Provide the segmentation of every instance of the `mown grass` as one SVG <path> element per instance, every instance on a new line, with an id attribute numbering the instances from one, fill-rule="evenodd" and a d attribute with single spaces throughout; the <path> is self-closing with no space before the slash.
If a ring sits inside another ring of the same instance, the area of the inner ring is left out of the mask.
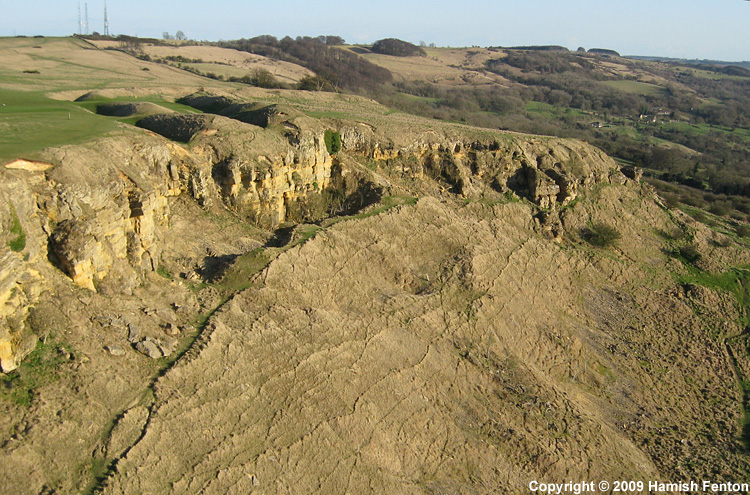
<path id="1" fill-rule="evenodd" d="M 38 92 L 27 92 L 4 89 L 0 90 L 0 114 L 0 160 L 5 161 L 20 157 L 33 158 L 46 148 L 72 144 L 79 144 L 105 135 L 118 129 L 118 122 L 133 124 L 139 117 L 112 117 L 97 115 L 96 108 L 99 104 L 113 102 L 147 102 L 156 104 L 180 113 L 199 113 L 193 108 L 154 96 L 143 98 L 113 98 L 88 100 L 83 102 L 70 102 L 50 99 Z"/>
<path id="2" fill-rule="evenodd" d="M 40 92 L 32 91 L 19 91 L 0 88 L 0 148 L 0 161 L 7 161 L 18 157 L 35 158 L 46 148 L 72 144 L 79 144 L 105 135 L 118 129 L 118 123 L 134 124 L 139 117 L 109 117 L 95 114 L 97 105 L 114 102 L 152 103 L 180 113 L 201 113 L 193 108 L 155 96 L 140 98 L 127 97 L 117 98 L 100 98 L 77 102 L 73 102 L 50 99 Z"/>
<path id="3" fill-rule="evenodd" d="M 78 144 L 106 134 L 118 128 L 116 121 L 98 116 L 71 102 L 50 99 L 39 92 L 31 91 L 27 92 L 0 88 L 0 160 L 8 160 L 20 157 L 34 157 L 45 148 L 72 144 Z"/>
<path id="4" fill-rule="evenodd" d="M 79 102 L 48 98 L 48 94 L 80 91 L 81 95 L 89 91 L 112 88 L 139 86 L 158 88 L 160 84 L 185 84 L 193 75 L 174 81 L 174 73 L 165 75 L 162 71 L 142 71 L 142 63 L 125 54 L 94 49 L 88 42 L 74 38 L 0 38 L 0 49 L 9 50 L 7 60 L 0 59 L 0 162 L 16 158 L 39 158 L 43 149 L 70 144 L 80 144 L 103 136 L 118 129 L 118 121 L 127 122 L 127 120 L 95 115 L 95 101 Z M 154 96 L 133 101 L 150 101 L 179 112 L 194 112 L 196 111 Z M 13 50 L 18 50 L 25 58 L 20 58 Z M 116 99 L 98 101 L 118 101 Z"/>

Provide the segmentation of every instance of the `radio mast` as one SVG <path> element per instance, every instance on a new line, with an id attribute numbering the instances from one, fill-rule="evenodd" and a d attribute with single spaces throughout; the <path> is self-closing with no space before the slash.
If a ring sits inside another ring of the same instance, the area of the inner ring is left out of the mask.
<path id="1" fill-rule="evenodd" d="M 80 2 L 78 2 L 78 34 L 81 35 L 83 34 L 83 23 L 81 15 L 81 11 Z"/>
<path id="2" fill-rule="evenodd" d="M 87 3 L 85 3 L 84 6 L 85 17 L 84 28 L 84 34 L 88 35 L 89 33 L 88 13 Z"/>
<path id="3" fill-rule="evenodd" d="M 104 36 L 110 36 L 109 27 L 109 23 L 107 11 L 107 7 L 106 0 L 105 0 L 104 7 L 104 33 L 103 31 Z"/>

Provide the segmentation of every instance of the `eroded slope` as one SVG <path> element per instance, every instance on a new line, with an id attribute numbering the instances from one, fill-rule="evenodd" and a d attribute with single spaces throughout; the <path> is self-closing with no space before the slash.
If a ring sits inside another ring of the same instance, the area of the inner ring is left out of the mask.
<path id="1" fill-rule="evenodd" d="M 670 224 L 668 216 L 631 186 L 610 186 L 593 202 L 582 202 L 569 213 L 570 226 L 594 215 L 613 215 L 623 199 L 640 210 L 623 225 L 633 241 L 615 256 L 551 242 L 535 232 L 531 208 L 518 203 L 491 206 L 461 205 L 429 198 L 376 217 L 341 223 L 278 258 L 255 280 L 254 287 L 236 296 L 210 321 L 210 337 L 199 355 L 170 371 L 156 386 L 157 402 L 143 439 L 130 450 L 106 484 L 105 493 L 247 493 L 253 489 L 263 493 L 524 493 L 530 479 L 650 479 L 697 475 L 740 476 L 744 458 L 736 442 L 739 410 L 732 370 L 719 344 L 708 337 L 704 323 L 721 317 L 718 311 L 699 316 L 673 291 L 658 254 L 658 245 L 647 222 Z"/>

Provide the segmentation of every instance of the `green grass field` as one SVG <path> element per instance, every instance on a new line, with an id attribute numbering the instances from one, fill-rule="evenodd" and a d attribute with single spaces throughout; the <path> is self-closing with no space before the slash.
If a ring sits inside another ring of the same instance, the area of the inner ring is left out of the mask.
<path id="1" fill-rule="evenodd" d="M 525 104 L 525 108 L 527 111 L 543 115 L 552 118 L 557 118 L 563 115 L 580 116 L 588 115 L 587 113 L 577 109 L 566 107 L 560 107 L 552 105 L 548 103 L 536 101 L 530 101 Z"/>
<path id="2" fill-rule="evenodd" d="M 646 96 L 658 96 L 666 94 L 666 89 L 660 86 L 648 83 L 626 80 L 621 80 L 617 81 L 606 81 L 601 84 L 603 84 L 610 87 L 627 93 L 631 93 Z"/>
<path id="3" fill-rule="evenodd" d="M 681 133 L 689 136 L 696 135 L 705 135 L 713 132 L 726 134 L 736 136 L 750 143 L 750 131 L 747 129 L 736 127 L 738 128 L 730 128 L 712 125 L 710 124 L 693 124 L 681 122 L 671 122 L 663 124 L 663 127 L 671 130 L 675 130 Z"/>
<path id="4" fill-rule="evenodd" d="M 206 80 L 191 74 L 156 64 L 149 64 L 120 52 L 94 49 L 87 41 L 74 38 L 0 38 L 0 114 L 0 163 L 16 158 L 38 159 L 43 149 L 70 144 L 79 144 L 108 134 L 121 128 L 119 122 L 132 124 L 134 120 L 96 115 L 96 104 L 110 101 L 138 101 L 151 102 L 179 112 L 196 112 L 191 109 L 158 96 L 90 100 L 83 102 L 70 101 L 88 92 L 118 88 L 133 91 L 143 88 L 178 87 Z"/>
<path id="5" fill-rule="evenodd" d="M 153 95 L 139 98 L 128 97 L 106 98 L 96 98 L 80 102 L 74 102 L 74 104 L 95 114 L 97 106 L 103 103 L 114 103 L 118 102 L 127 103 L 142 103 L 146 102 L 155 104 L 179 113 L 202 113 L 201 111 L 187 105 L 182 104 L 167 100 L 158 96 Z M 125 122 L 129 119 L 117 119 Z"/>
<path id="6" fill-rule="evenodd" d="M 98 116 L 71 102 L 50 99 L 38 92 L 14 91 L 0 88 L 0 143 L 0 160 L 4 161 L 19 157 L 34 158 L 39 152 L 48 147 L 80 143 L 105 134 L 117 128 L 117 121 Z"/>
<path id="7" fill-rule="evenodd" d="M 9 90 L 0 88 L 0 161 L 8 161 L 15 158 L 37 158 L 45 148 L 60 146 L 67 144 L 79 144 L 105 135 L 118 129 L 118 122 L 130 124 L 134 124 L 139 117 L 107 117 L 96 114 L 96 106 L 101 103 L 118 101 L 127 102 L 150 102 L 181 113 L 198 113 L 195 109 L 154 96 L 142 98 L 127 98 L 98 99 L 81 102 L 71 102 L 51 99 L 38 92 L 28 92 Z"/>

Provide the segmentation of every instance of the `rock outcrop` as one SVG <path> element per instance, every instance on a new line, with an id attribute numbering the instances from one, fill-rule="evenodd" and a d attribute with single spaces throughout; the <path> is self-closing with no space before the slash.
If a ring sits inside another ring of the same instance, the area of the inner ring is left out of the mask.
<path id="1" fill-rule="evenodd" d="M 394 138 L 362 123 L 337 126 L 342 142 L 342 159 L 330 156 L 323 135 L 329 126 L 283 106 L 273 105 L 252 110 L 265 118 L 265 128 L 220 115 L 156 115 L 140 120 L 140 125 L 170 139 L 190 142 L 187 147 L 158 136 L 140 135 L 106 139 L 86 147 L 69 146 L 51 151 L 49 165 L 4 171 L 33 178 L 21 179 L 29 197 L 17 206 L 23 225 L 33 218 L 38 235 L 34 239 L 34 258 L 46 257 L 80 286 L 93 291 L 108 280 L 125 292 L 139 285 L 143 275 L 159 268 L 164 234 L 170 226 L 171 204 L 179 197 L 190 197 L 205 209 L 228 209 L 242 219 L 270 230 L 286 221 L 318 220 L 333 213 L 355 209 L 377 200 L 384 185 L 375 185 L 366 173 L 356 171 L 357 163 L 371 161 L 382 165 L 395 181 L 404 178 L 440 185 L 440 189 L 467 197 L 517 195 L 551 211 L 575 198 L 580 189 L 609 180 L 612 174 L 625 181 L 610 158 L 584 143 L 490 132 L 479 140 L 472 131 L 427 132 L 410 143 L 396 146 Z M 20 321 L 33 298 L 17 286 L 38 287 L 20 281 L 34 279 L 36 273 L 22 256 L 6 249 L 2 296 L 6 306 L 19 308 L 10 319 Z M 7 324 L 0 339 L 0 353 L 4 370 L 12 369 L 33 346 L 33 338 L 17 324 Z M 557 215 L 546 215 L 541 219 L 556 238 L 562 230 Z M 220 104 L 242 116 L 242 105 L 221 100 Z M 4 180 L 3 186 L 9 199 L 12 181 Z M 9 209 L 4 221 L 11 222 Z"/>
<path id="2" fill-rule="evenodd" d="M 497 133 L 481 140 L 469 139 L 465 136 L 440 136 L 434 133 L 427 134 L 410 145 L 398 148 L 384 139 L 378 137 L 369 125 L 343 127 L 341 134 L 343 149 L 362 154 L 375 161 L 396 163 L 403 174 L 415 177 L 426 176 L 444 182 L 453 192 L 467 196 L 486 194 L 490 189 L 500 193 L 513 193 L 519 197 L 528 199 L 543 208 L 555 209 L 559 205 L 563 206 L 575 199 L 580 188 L 587 188 L 599 183 L 610 183 L 624 178 L 613 160 L 598 149 L 577 141 Z"/>
<path id="3" fill-rule="evenodd" d="M 22 358 L 34 349 L 38 337 L 27 322 L 31 307 L 38 301 L 41 294 L 49 289 L 49 284 L 45 281 L 43 262 L 46 252 L 46 236 L 42 229 L 42 216 L 37 208 L 35 190 L 44 186 L 44 177 L 41 172 L 22 169 L 13 169 L 7 170 L 0 168 L 0 223 L 3 227 L 0 237 L 0 328 L 0 367 L 3 372 L 8 372 L 17 368 Z"/>

